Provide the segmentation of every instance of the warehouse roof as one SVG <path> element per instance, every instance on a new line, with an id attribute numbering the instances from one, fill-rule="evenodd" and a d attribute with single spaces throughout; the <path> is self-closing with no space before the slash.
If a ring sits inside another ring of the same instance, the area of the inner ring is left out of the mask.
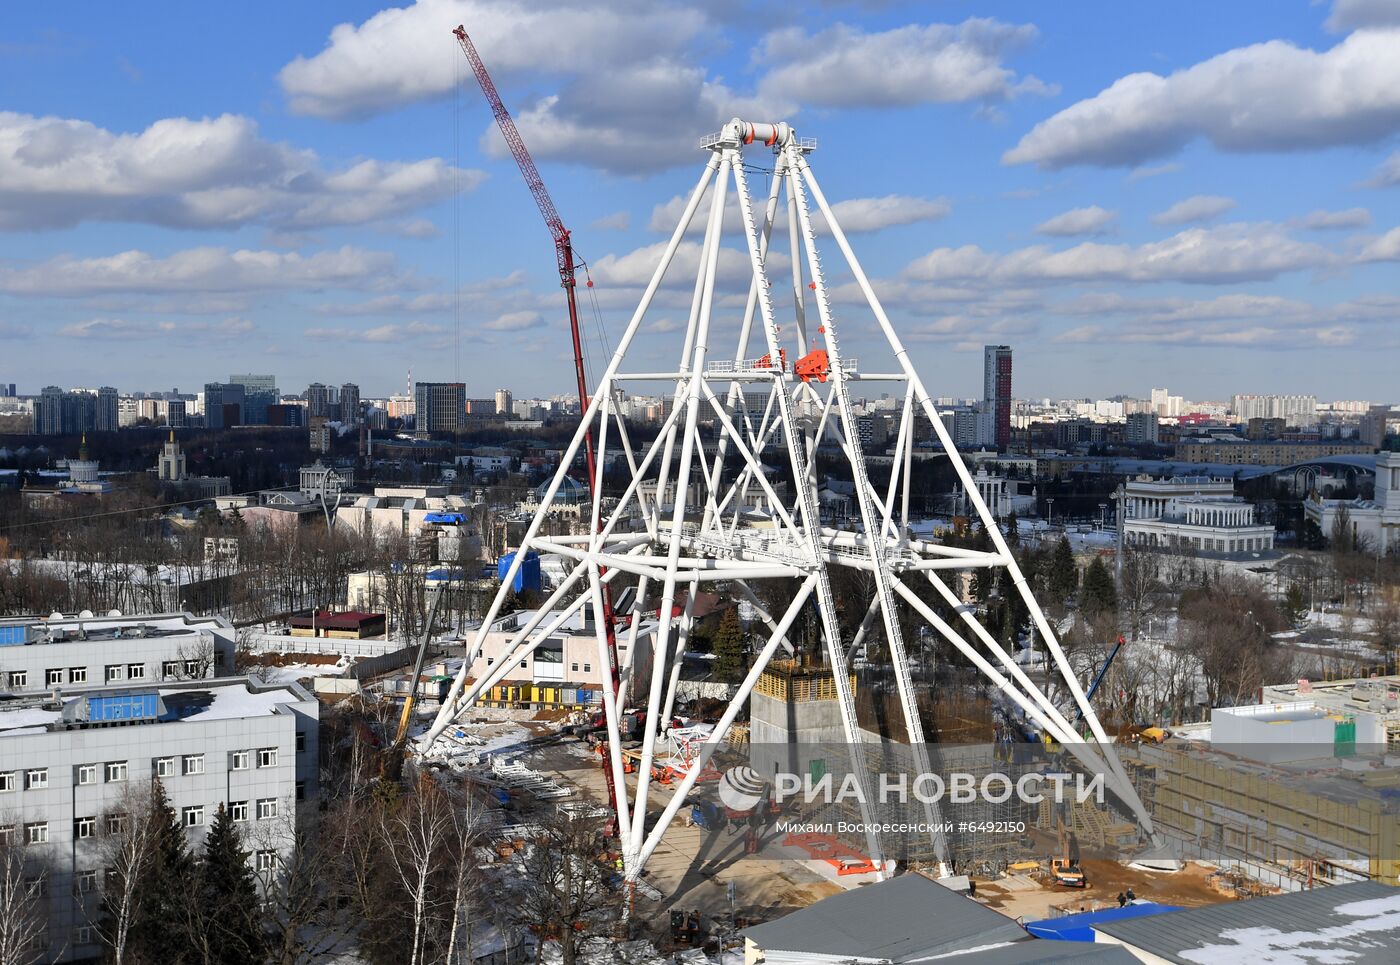
<path id="1" fill-rule="evenodd" d="M 809 961 L 834 961 L 905 962 L 936 955 L 998 945 L 1028 939 L 1026 932 L 1010 919 L 915 872 L 836 895 L 777 920 L 746 929 L 743 934 L 767 953 L 799 954 Z"/>
<path id="2" fill-rule="evenodd" d="M 1094 924 L 1095 932 L 1171 962 L 1204 965 L 1254 961 L 1345 962 L 1349 965 L 1400 962 L 1400 889 L 1373 882 L 1357 882 L 1186 910 L 1158 916 Z"/>

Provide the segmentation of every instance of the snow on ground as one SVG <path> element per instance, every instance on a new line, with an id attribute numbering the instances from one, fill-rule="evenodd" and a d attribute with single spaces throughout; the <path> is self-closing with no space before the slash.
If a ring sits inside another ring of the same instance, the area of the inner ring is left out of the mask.
<path id="1" fill-rule="evenodd" d="M 271 684 L 284 685 L 304 679 L 325 676 L 341 676 L 352 662 L 350 657 L 343 657 L 335 664 L 290 664 L 283 666 L 268 666 L 261 669 L 257 676 Z"/>

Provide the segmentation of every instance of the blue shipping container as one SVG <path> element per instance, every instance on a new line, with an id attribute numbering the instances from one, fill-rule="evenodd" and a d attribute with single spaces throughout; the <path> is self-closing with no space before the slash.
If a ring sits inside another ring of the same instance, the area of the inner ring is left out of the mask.
<path id="1" fill-rule="evenodd" d="M 512 587 L 517 593 L 527 590 L 538 592 L 542 589 L 542 576 L 538 554 L 531 550 L 525 557 L 513 580 Z M 517 554 L 513 552 L 500 557 L 497 563 L 497 579 L 504 581 Z"/>
<path id="2" fill-rule="evenodd" d="M 27 641 L 28 628 L 24 625 L 10 625 L 8 626 L 0 626 L 0 646 L 22 645 Z"/>
<path id="3" fill-rule="evenodd" d="M 104 696 L 98 695 L 89 696 L 87 700 L 89 721 L 100 722 L 155 719 L 158 715 L 158 693 L 139 693 Z"/>

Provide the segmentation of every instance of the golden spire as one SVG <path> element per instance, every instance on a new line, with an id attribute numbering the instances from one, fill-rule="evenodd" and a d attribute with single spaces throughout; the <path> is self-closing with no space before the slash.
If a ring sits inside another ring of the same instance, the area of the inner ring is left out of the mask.
<path id="1" fill-rule="evenodd" d="M 169 436 L 168 440 L 171 444 L 176 442 L 174 431 L 172 426 L 169 432 Z"/>
<path id="2" fill-rule="evenodd" d="M 88 453 L 87 446 L 86 435 L 84 432 L 81 438 L 79 456 L 79 460 L 84 461 L 88 461 Z"/>

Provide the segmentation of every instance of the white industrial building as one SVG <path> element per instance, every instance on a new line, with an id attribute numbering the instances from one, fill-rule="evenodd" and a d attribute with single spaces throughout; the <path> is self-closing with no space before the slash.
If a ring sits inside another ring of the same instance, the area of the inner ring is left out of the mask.
<path id="1" fill-rule="evenodd" d="M 1130 547 L 1179 553 L 1222 554 L 1241 554 L 1272 553 L 1274 548 L 1274 527 L 1256 522 L 1254 505 L 1235 495 L 1232 480 L 1190 476 L 1158 479 L 1143 475 L 1125 483 L 1121 494 L 1120 525 L 1124 544 Z"/>
<path id="2" fill-rule="evenodd" d="M 116 613 L 102 618 L 86 612 L 75 616 L 21 617 L 0 619 L 0 695 L 50 693 L 61 689 L 206 678 L 232 672 L 236 633 L 229 622 L 219 617 L 196 617 L 186 613 L 126 617 Z"/>
<path id="3" fill-rule="evenodd" d="M 465 497 L 449 494 L 445 486 L 419 486 L 415 487 L 376 487 L 372 495 L 358 495 L 348 504 L 342 504 L 335 510 L 336 526 L 349 528 L 366 536 L 388 537 L 395 536 L 416 536 L 430 521 L 429 516 L 446 513 L 469 513 L 473 503 Z"/>
<path id="4" fill-rule="evenodd" d="M 1378 555 L 1383 555 L 1400 546 L 1400 452 L 1384 452 L 1377 455 L 1374 499 L 1324 499 L 1312 494 L 1304 503 L 1305 517 L 1317 525 L 1324 536 L 1330 539 L 1343 511 L 1356 545 L 1367 547 Z"/>
<path id="5" fill-rule="evenodd" d="M 197 847 L 222 804 L 239 824 L 250 859 L 261 873 L 275 873 L 280 854 L 287 849 L 299 805 L 317 798 L 318 716 L 316 700 L 297 684 L 267 686 L 239 677 L 152 686 L 148 684 L 23 697 L 0 704 L 0 840 L 25 846 L 27 874 L 47 897 L 48 923 L 41 960 L 58 962 L 99 956 L 97 922 L 102 914 L 102 889 L 109 842 L 122 833 L 122 819 L 158 777 L 174 812 Z"/>

